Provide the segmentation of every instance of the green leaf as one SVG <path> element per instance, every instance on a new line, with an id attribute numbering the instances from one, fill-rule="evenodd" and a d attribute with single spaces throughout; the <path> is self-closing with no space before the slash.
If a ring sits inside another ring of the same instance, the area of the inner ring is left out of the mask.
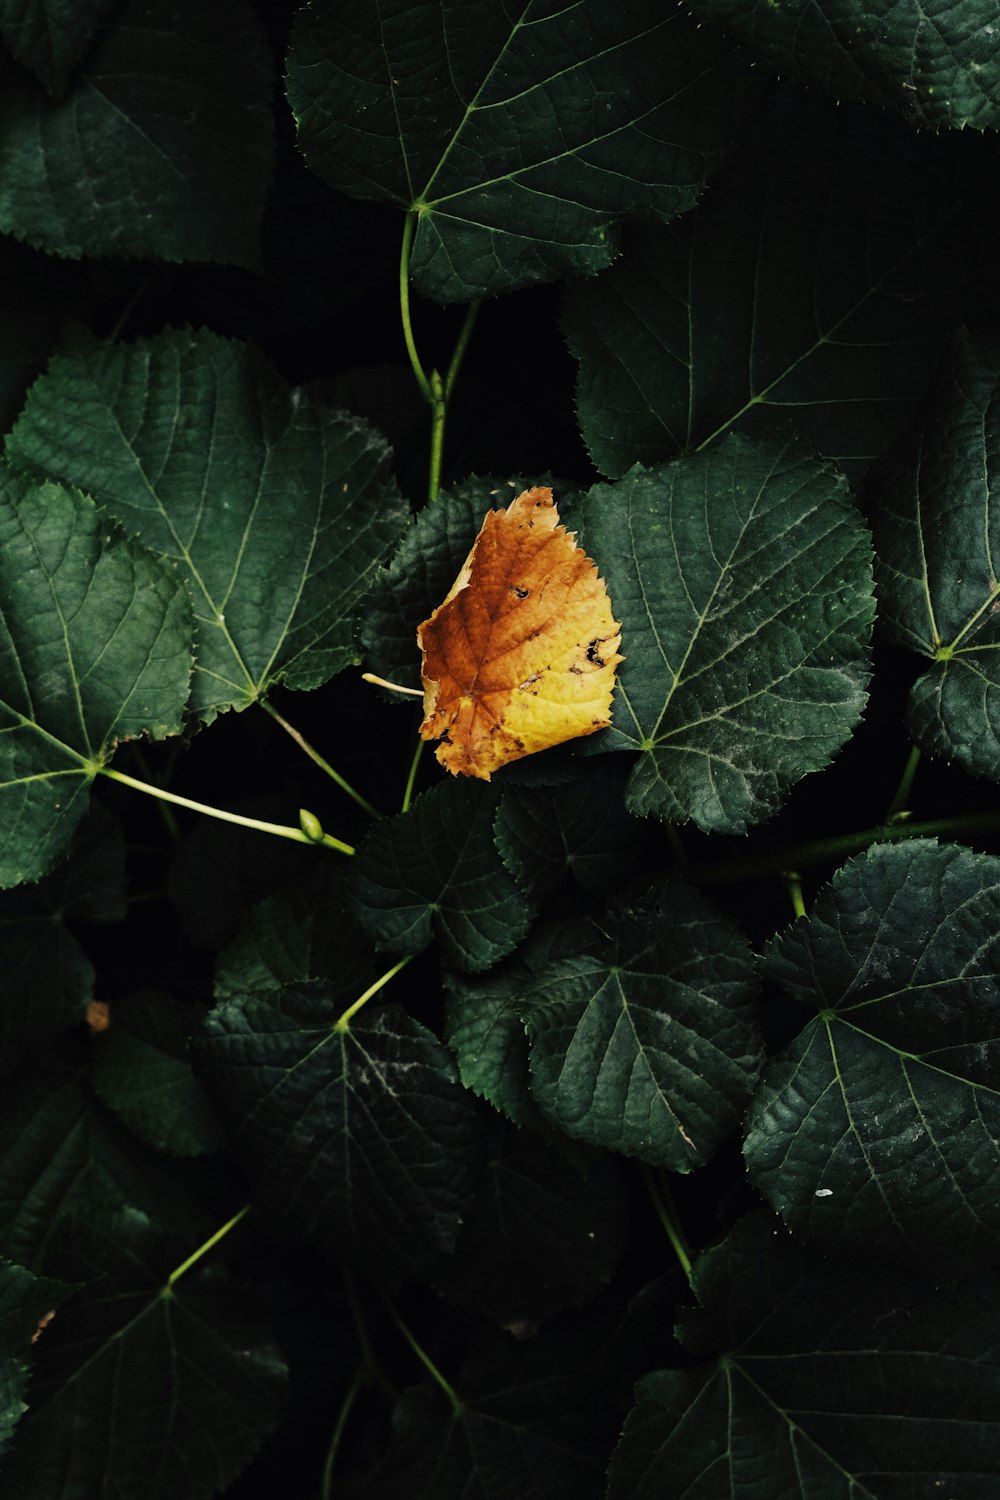
<path id="1" fill-rule="evenodd" d="M 741 112 L 755 92 L 745 60 L 710 31 L 700 31 L 682 13 L 667 14 L 652 0 L 609 6 L 598 0 L 532 0 L 518 17 L 491 3 L 418 0 L 401 8 L 378 4 L 349 10 L 310 6 L 298 14 L 288 66 L 288 92 L 306 159 L 327 182 L 355 196 L 391 203 L 418 215 L 411 264 L 417 289 L 443 301 L 465 300 L 571 274 L 591 274 L 610 263 L 616 248 L 611 226 L 625 215 L 667 220 L 689 208 L 727 148 Z"/>
<path id="2" fill-rule="evenodd" d="M 1000 343 L 958 333 L 945 357 L 920 431 L 901 440 L 872 471 L 870 480 L 880 613 L 890 640 L 931 661 L 911 690 L 906 718 L 915 740 L 930 753 L 954 760 L 974 774 L 1000 780 L 1000 628 L 998 624 L 1000 551 L 995 538 L 1000 514 L 1000 490 L 995 481 L 992 456 L 1000 433 Z"/>
<path id="3" fill-rule="evenodd" d="M 219 1183 L 208 1184 L 209 1205 L 199 1195 L 204 1178 L 194 1172 L 200 1164 L 168 1162 L 130 1136 L 93 1096 L 80 1070 L 61 1065 L 57 1068 L 26 1070 L 5 1085 L 0 1113 L 0 1242 L 9 1256 L 33 1268 L 60 1242 L 67 1218 L 85 1216 L 102 1223 L 112 1211 L 128 1203 L 138 1206 L 150 1217 L 195 1236 L 212 1228 L 220 1213 Z"/>
<path id="4" fill-rule="evenodd" d="M 125 914 L 124 846 L 116 823 L 95 803 L 76 831 L 68 860 L 37 885 L 25 886 L 0 896 L 0 936 L 4 957 L 0 977 L 0 1069 L 6 1071 L 20 1062 L 26 1052 L 81 1024 L 93 995 L 94 969 L 82 947 L 65 923 L 69 921 L 119 922 Z"/>
<path id="5" fill-rule="evenodd" d="M 809 0 L 791 0 L 778 6 L 766 0 L 695 0 L 691 8 L 699 20 L 716 25 L 743 43 L 768 70 L 826 90 L 838 100 L 855 99 L 897 110 L 914 126 L 989 129 L 1000 125 L 1000 74 L 995 36 L 1000 13 L 990 0 L 954 5 L 943 0 L 913 1 L 876 9 L 854 0 L 820 7 Z"/>
<path id="6" fill-rule="evenodd" d="M 253 1295 L 238 1291 L 219 1268 L 195 1269 L 168 1287 L 163 1247 L 142 1215 L 132 1211 L 102 1225 L 102 1231 L 66 1229 L 58 1261 L 92 1284 L 65 1309 L 39 1343 L 28 1414 L 20 1424 L 4 1474 L 4 1494 L 12 1500 L 58 1494 L 61 1500 L 91 1500 L 96 1495 L 145 1495 L 151 1500 L 205 1500 L 229 1486 L 282 1415 L 286 1366 L 261 1322 Z"/>
<path id="7" fill-rule="evenodd" d="M 519 996 L 530 971 L 517 960 L 512 960 L 483 975 L 468 976 L 451 973 L 446 975 L 445 1038 L 455 1055 L 463 1086 L 484 1099 L 518 1126 L 539 1129 L 542 1122 L 528 1089 L 528 1041 L 519 1010 Z"/>
<path id="8" fill-rule="evenodd" d="M 0 39 L 18 61 L 35 73 L 52 95 L 61 94 L 69 77 L 84 57 L 98 28 L 115 7 L 116 0 L 3 0 L 0 4 Z"/>
<path id="9" fill-rule="evenodd" d="M 365 422 L 329 405 L 320 391 L 292 389 L 256 351 L 208 332 L 168 331 L 128 347 L 79 336 L 70 341 L 35 386 L 9 444 L 15 461 L 69 480 L 94 494 L 152 549 L 170 559 L 189 581 L 199 630 L 192 708 L 207 723 L 221 710 L 260 700 L 277 681 L 298 689 L 313 688 L 358 659 L 354 639 L 356 611 L 378 565 L 400 534 L 406 513 L 390 474 L 390 455 L 384 442 Z"/>
<path id="10" fill-rule="evenodd" d="M 192 1038 L 199 1029 L 201 1010 L 158 991 L 141 991 L 113 1004 L 110 1028 L 95 1038 L 91 1079 L 97 1094 L 137 1136 L 157 1149 L 180 1156 L 197 1155 L 218 1150 L 224 1142 L 224 1133 L 200 1082 L 193 1075 L 190 1057 Z"/>
<path id="11" fill-rule="evenodd" d="M 810 914 L 772 942 L 765 969 L 794 999 L 819 1011 L 794 1040 L 768 1064 L 748 1115 L 745 1156 L 760 1189 L 794 1230 L 839 1247 L 942 1257 L 949 1262 L 993 1257 L 1000 1224 L 996 1185 L 1000 1164 L 1000 1114 L 996 1086 L 996 1060 L 1000 1052 L 995 975 L 1000 961 L 1000 860 L 915 839 L 902 844 L 878 846 L 849 862 L 819 895 Z"/>
<path id="12" fill-rule="evenodd" d="M 631 748 L 642 752 L 628 785 L 629 810 L 677 821 L 692 820 L 708 831 L 739 832 L 777 811 L 790 785 L 827 764 L 855 727 L 865 702 L 867 647 L 874 613 L 869 537 L 840 475 L 795 444 L 732 437 L 711 452 L 684 457 L 649 472 L 637 467 L 616 486 L 595 486 L 585 502 L 585 543 L 601 568 L 623 633 L 623 654 L 610 729 L 597 738 L 595 750 Z"/>
<path id="13" fill-rule="evenodd" d="M 323 868 L 298 887 L 266 898 L 250 910 L 238 935 L 217 957 L 213 989 L 217 998 L 228 998 L 238 994 L 278 988 L 320 978 L 334 984 L 347 1003 L 377 978 L 367 940 L 362 938 L 345 906 L 343 877 L 341 871 Z"/>
<path id="14" fill-rule="evenodd" d="M 963 318 L 986 320 L 996 316 L 995 253 L 983 230 L 981 175 L 993 172 L 992 148 L 975 140 L 918 139 L 897 121 L 800 96 L 796 90 L 778 86 L 761 116 L 697 210 L 669 228 L 638 227 L 627 236 L 624 254 L 607 273 L 566 289 L 563 330 L 580 365 L 576 400 L 581 429 L 592 459 L 603 473 L 617 478 L 636 461 L 649 464 L 711 442 L 729 430 L 766 434 L 792 419 L 819 452 L 837 460 L 853 479 L 888 446 L 924 397 L 946 337 Z"/>
<path id="15" fill-rule="evenodd" d="M 438 936 L 446 962 L 467 972 L 483 971 L 511 952 L 528 930 L 535 908 L 505 869 L 491 835 L 498 794 L 491 786 L 448 780 L 418 797 L 407 813 L 376 823 L 360 848 L 347 877 L 358 920 L 379 947 L 398 953 L 418 953 Z"/>
<path id="16" fill-rule="evenodd" d="M 8 433 L 22 407 L 28 386 L 41 371 L 56 342 L 61 324 L 69 317 L 83 315 L 87 286 L 80 266 L 58 262 L 5 236 L 0 240 L 0 430 Z"/>
<path id="17" fill-rule="evenodd" d="M 639 869 L 648 840 L 648 830 L 623 807 L 626 773 L 614 769 L 605 775 L 591 767 L 589 777 L 544 789 L 512 788 L 505 790 L 494 823 L 494 837 L 506 867 L 528 894 L 540 901 L 550 897 L 570 875 L 588 894 L 605 897 Z"/>
<path id="18" fill-rule="evenodd" d="M 11 64 L 3 66 L 0 114 L 0 229 L 51 253 L 74 258 L 83 256 L 148 257 L 169 261 L 204 260 L 253 265 L 259 257 L 259 224 L 270 176 L 272 156 L 269 64 L 259 24 L 244 0 L 171 0 L 168 8 L 142 0 L 126 0 L 59 102 L 51 101 L 40 86 Z M 74 0 L 60 7 L 88 20 Z"/>
<path id="19" fill-rule="evenodd" d="M 399 1277 L 451 1250 L 471 1191 L 471 1172 L 479 1150 L 479 1131 L 469 1098 L 458 1084 L 453 1063 L 433 1034 L 397 1006 L 377 1004 L 344 1027 L 336 1025 L 340 1009 L 324 987 L 231 999 L 210 1012 L 198 1058 L 208 1091 L 232 1126 L 232 1149 L 252 1181 L 255 1203 L 283 1234 L 378 1275 Z"/>
<path id="20" fill-rule="evenodd" d="M 33 1342 L 43 1333 L 43 1320 L 48 1322 L 59 1305 L 73 1289 L 62 1282 L 36 1276 L 21 1266 L 0 1258 L 0 1453 L 5 1451 L 14 1427 L 28 1406 L 23 1399 L 29 1378 L 28 1356 Z"/>
<path id="21" fill-rule="evenodd" d="M 393 1413 L 393 1440 L 364 1493 L 377 1500 L 497 1500 L 501 1497 L 545 1496 L 545 1500 L 602 1500 L 607 1449 L 613 1439 L 615 1414 L 596 1367 L 594 1338 L 557 1339 L 546 1330 L 536 1337 L 517 1344 L 508 1334 L 478 1350 L 460 1374 L 460 1411 L 446 1405 L 439 1391 L 405 1390 Z"/>
<path id="22" fill-rule="evenodd" d="M 627 1199 L 618 1170 L 610 1158 L 596 1158 L 582 1171 L 539 1138 L 498 1124 L 488 1139 L 488 1163 L 451 1259 L 444 1264 L 435 1278 L 443 1294 L 455 1304 L 472 1308 L 494 1323 L 508 1327 L 530 1326 L 560 1310 L 590 1301 L 610 1278 L 625 1248 Z"/>
<path id="23" fill-rule="evenodd" d="M 53 483 L 35 483 L 0 471 L 0 597 L 4 602 L 0 642 L 0 886 L 39 879 L 63 853 L 86 807 L 88 787 L 119 741 L 146 734 L 155 739 L 180 732 L 192 663 L 190 607 L 173 570 L 119 531 L 85 495 Z"/>
<path id="24" fill-rule="evenodd" d="M 882 1272 L 866 1258 L 841 1263 L 820 1260 L 790 1239 L 767 1214 L 741 1220 L 722 1244 L 702 1254 L 695 1267 L 692 1287 L 702 1307 L 683 1314 L 677 1332 L 695 1356 L 718 1358 L 698 1369 L 662 1369 L 643 1378 L 610 1468 L 607 1500 L 660 1500 L 667 1495 L 706 1497 L 781 1496 L 787 1500 L 900 1500 L 922 1494 L 995 1498 L 1000 1386 L 1000 1328 L 990 1287 L 946 1288 L 911 1284 L 901 1267 Z"/>
<path id="25" fill-rule="evenodd" d="M 612 910 L 602 925 L 608 936 L 585 951 L 553 961 L 524 985 L 519 1002 L 529 1035 L 532 1096 L 548 1120 L 573 1138 L 683 1172 L 708 1161 L 736 1125 L 759 1070 L 761 1051 L 752 1004 L 757 987 L 753 958 L 743 936 L 693 891 L 679 883 L 661 887 L 642 901 Z"/>

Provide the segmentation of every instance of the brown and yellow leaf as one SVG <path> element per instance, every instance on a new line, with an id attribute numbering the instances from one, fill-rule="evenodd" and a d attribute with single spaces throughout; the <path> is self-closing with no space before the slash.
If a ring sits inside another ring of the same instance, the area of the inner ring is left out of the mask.
<path id="1" fill-rule="evenodd" d="M 560 523 L 550 487 L 535 487 L 520 494 L 505 510 L 489 512 L 449 595 L 416 632 L 421 649 L 425 716 L 419 732 L 424 740 L 441 740 L 435 756 L 449 771 L 489 780 L 492 772 L 506 763 L 607 727 L 622 635 L 598 569 Z"/>

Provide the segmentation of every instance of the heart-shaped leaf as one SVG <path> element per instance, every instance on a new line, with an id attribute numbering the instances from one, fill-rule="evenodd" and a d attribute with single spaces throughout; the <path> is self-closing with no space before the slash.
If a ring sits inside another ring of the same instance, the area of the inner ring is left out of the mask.
<path id="1" fill-rule="evenodd" d="M 567 274 L 591 274 L 612 261 L 615 247 L 611 226 L 624 215 L 668 219 L 690 207 L 727 147 L 741 112 L 755 91 L 746 62 L 724 42 L 650 0 L 608 5 L 601 0 L 573 0 L 567 5 L 531 0 L 519 15 L 494 5 L 456 0 L 413 0 L 404 7 L 307 7 L 298 14 L 288 65 L 288 91 L 307 161 L 331 184 L 358 197 L 378 199 L 417 213 L 411 265 L 419 290 L 441 300 L 464 300 Z"/>
<path id="2" fill-rule="evenodd" d="M 794 1040 L 768 1064 L 748 1113 L 745 1156 L 758 1186 L 794 1230 L 838 1247 L 941 1257 L 949 1262 L 993 1257 L 1000 1225 L 996 1185 L 1000 1164 L 1000 1106 L 995 1085 L 1000 1029 L 995 980 L 1000 959 L 1000 860 L 915 839 L 874 848 L 842 868 L 817 899 L 811 912 L 771 944 L 765 969 L 794 999 L 819 1011 Z"/>

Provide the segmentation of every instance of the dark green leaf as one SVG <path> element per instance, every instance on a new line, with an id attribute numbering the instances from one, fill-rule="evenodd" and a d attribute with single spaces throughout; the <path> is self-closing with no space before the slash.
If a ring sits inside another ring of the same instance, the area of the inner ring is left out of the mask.
<path id="1" fill-rule="evenodd" d="M 113 1005 L 109 1029 L 95 1037 L 92 1082 L 98 1095 L 141 1139 L 161 1150 L 181 1156 L 196 1155 L 220 1149 L 225 1137 L 200 1082 L 193 1076 L 190 1058 L 191 1043 L 201 1021 L 201 1011 L 160 992 L 146 991 L 129 996 Z"/>
<path id="2" fill-rule="evenodd" d="M 474 1309 L 493 1323 L 515 1328 L 528 1327 L 560 1310 L 590 1300 L 609 1279 L 625 1248 L 627 1200 L 618 1170 L 608 1157 L 595 1158 L 582 1171 L 538 1137 L 498 1124 L 487 1141 L 487 1166 L 452 1256 L 435 1277 L 448 1300 Z"/>
<path id="3" fill-rule="evenodd" d="M 530 925 L 535 908 L 505 869 L 491 835 L 498 794 L 491 786 L 448 780 L 417 798 L 407 813 L 375 824 L 352 863 L 348 877 L 358 919 L 379 947 L 398 953 L 418 953 L 437 935 L 448 963 L 469 973 L 486 969 L 513 950 Z"/>
<path id="4" fill-rule="evenodd" d="M 747 46 L 768 70 L 825 89 L 838 100 L 855 99 L 896 109 L 914 126 L 991 129 L 1000 124 L 1000 75 L 996 39 L 1000 13 L 993 0 L 954 5 L 945 0 L 906 0 L 901 4 L 876 8 L 855 0 L 820 7 L 809 0 L 791 0 L 778 6 L 766 0 L 695 0 L 691 8 L 699 19 L 716 25 Z"/>
<path id="5" fill-rule="evenodd" d="M 518 961 L 514 959 L 485 975 L 472 977 L 450 973 L 446 978 L 445 1038 L 455 1054 L 462 1083 L 518 1125 L 538 1129 L 541 1119 L 529 1093 L 527 1038 L 518 1007 L 518 998 L 530 971 Z"/>
<path id="6" fill-rule="evenodd" d="M 282 987 L 315 979 L 326 980 L 347 1003 L 366 988 L 376 976 L 368 941 L 362 938 L 345 907 L 343 872 L 325 867 L 315 871 L 312 879 L 289 891 L 268 897 L 250 910 L 238 935 L 216 958 L 214 993 L 219 998 Z"/>
<path id="7" fill-rule="evenodd" d="M 697 29 L 685 14 L 666 12 L 652 0 L 631 0 L 610 6 L 599 0 L 532 0 L 519 16 L 484 0 L 415 0 L 404 7 L 306 8 L 298 16 L 288 68 L 288 92 L 306 159 L 326 181 L 357 197 L 378 199 L 418 213 L 411 267 L 418 289 L 441 300 L 463 300 L 573 273 L 590 274 L 611 262 L 616 245 L 610 227 L 624 215 L 668 219 L 690 207 L 724 153 L 740 115 L 754 92 L 746 62 L 715 34 Z"/>
<path id="8" fill-rule="evenodd" d="M 463 1409 L 458 1413 L 445 1404 L 440 1393 L 418 1389 L 404 1392 L 394 1411 L 394 1440 L 364 1494 L 372 1500 L 499 1500 L 536 1496 L 551 1500 L 599 1500 L 603 1493 L 606 1452 L 613 1435 L 615 1416 L 597 1370 L 594 1339 L 558 1342 L 546 1333 L 519 1344 L 503 1334 L 503 1341 L 478 1352 L 463 1371 L 458 1387 Z"/>
<path id="9" fill-rule="evenodd" d="M 22 1267 L 0 1258 L 0 1454 L 5 1450 L 16 1423 L 27 1408 L 24 1398 L 29 1376 L 28 1357 L 35 1342 L 59 1305 L 72 1289 L 64 1283 L 36 1276 Z"/>
<path id="10" fill-rule="evenodd" d="M 5 237 L 0 239 L 0 431 L 8 432 L 23 405 L 27 387 L 40 372 L 56 343 L 61 322 L 69 316 L 82 314 L 84 307 L 84 279 L 80 266 L 57 262 L 27 246 Z"/>
<path id="11" fill-rule="evenodd" d="M 211 1228 L 220 1211 L 219 1190 L 209 1208 L 199 1195 L 199 1179 L 185 1165 L 165 1161 L 128 1134 L 93 1096 L 79 1071 L 64 1068 L 30 1072 L 23 1069 L 16 1081 L 6 1084 L 0 1115 L 0 1242 L 11 1257 L 33 1268 L 61 1238 L 66 1217 L 85 1214 L 99 1222 L 122 1204 L 137 1204 L 150 1217 L 196 1235 Z"/>
<path id="12" fill-rule="evenodd" d="M 60 101 L 52 102 L 39 85 L 8 63 L 3 68 L 0 113 L 0 230 L 61 256 L 146 256 L 169 261 L 203 260 L 254 264 L 259 256 L 259 224 L 272 167 L 269 63 L 258 23 L 244 0 L 127 0 Z M 75 0 L 59 7 L 87 20 Z"/>
<path id="13" fill-rule="evenodd" d="M 532 1096 L 545 1116 L 572 1138 L 684 1172 L 709 1160 L 735 1126 L 758 1073 L 761 1052 L 752 1005 L 757 986 L 752 954 L 741 934 L 689 888 L 679 883 L 662 887 L 642 901 L 613 910 L 602 925 L 608 934 L 599 947 L 551 962 L 523 986 L 519 1002 L 529 1035 Z"/>
<path id="14" fill-rule="evenodd" d="M 185 593 L 172 569 L 126 537 L 82 494 L 53 483 L 38 484 L 0 472 L 0 596 L 3 600 L 0 641 L 0 886 L 38 879 L 61 855 L 86 808 L 88 787 L 119 741 L 145 734 L 157 739 L 179 732 L 191 673 L 191 615 Z"/>
<path id="15" fill-rule="evenodd" d="M 702 1308 L 684 1314 L 678 1332 L 693 1354 L 719 1359 L 698 1369 L 661 1370 L 642 1378 L 609 1473 L 608 1500 L 662 1500 L 663 1496 L 708 1497 L 780 1496 L 787 1500 L 910 1500 L 918 1495 L 975 1496 L 977 1500 L 995 1500 L 1000 1493 L 996 1472 L 1000 1386 L 1000 1330 L 992 1288 L 947 1289 L 910 1285 L 903 1270 L 880 1274 L 866 1258 L 844 1263 L 821 1261 L 796 1245 L 766 1214 L 741 1221 L 725 1242 L 698 1258 L 692 1284 Z"/>
<path id="16" fill-rule="evenodd" d="M 766 969 L 794 999 L 820 1012 L 768 1066 L 750 1108 L 745 1154 L 755 1181 L 793 1229 L 839 1247 L 941 1256 L 949 1262 L 995 1256 L 1000 1217 L 996 1188 L 1000 1164 L 1000 1114 L 995 1083 L 1000 1040 L 995 980 L 1000 959 L 1000 860 L 916 839 L 875 848 L 847 864 L 819 895 L 810 914 L 773 942 Z"/>
<path id="17" fill-rule="evenodd" d="M 876 570 L 881 616 L 891 639 L 932 662 L 911 690 L 907 716 L 913 735 L 928 752 L 957 761 L 975 774 L 1000 780 L 1000 642 L 997 526 L 1000 519 L 1000 491 L 995 478 L 993 457 L 1000 434 L 1000 344 L 960 333 L 948 350 L 920 432 L 904 439 L 873 469 L 870 483 L 877 554 Z"/>
<path id="18" fill-rule="evenodd" d="M 188 579 L 200 632 L 191 706 L 207 722 L 222 709 L 254 702 L 279 680 L 294 688 L 310 689 L 358 659 L 354 639 L 357 608 L 379 563 L 400 534 L 406 513 L 390 474 L 388 446 L 365 422 L 329 405 L 321 393 L 291 388 L 255 350 L 206 332 L 169 331 L 127 347 L 80 336 L 70 342 L 35 386 L 9 445 L 16 461 L 60 476 L 91 491 L 152 549 L 171 559 Z"/>
<path id="19" fill-rule="evenodd" d="M 883 451 L 923 399 L 946 336 L 962 318 L 995 319 L 995 250 L 984 234 L 980 181 L 995 170 L 993 147 L 972 141 L 917 139 L 897 121 L 799 96 L 797 91 L 779 87 L 762 119 L 695 212 L 668 228 L 635 228 L 616 266 L 595 280 L 567 289 L 564 325 L 571 350 L 579 360 L 578 413 L 587 447 L 601 472 L 617 478 L 636 461 L 649 464 L 710 442 L 729 430 L 772 434 L 777 423 L 795 421 L 813 446 L 858 478 L 871 459 Z"/>
<path id="20" fill-rule="evenodd" d="M 29 1412 L 20 1424 L 4 1476 L 4 1496 L 16 1500 L 58 1495 L 61 1500 L 93 1500 L 94 1495 L 145 1496 L 150 1500 L 207 1500 L 231 1483 L 281 1416 L 286 1368 L 262 1324 L 252 1297 L 237 1291 L 221 1269 L 195 1269 L 168 1287 L 162 1244 L 158 1244 L 143 1216 L 133 1211 L 102 1225 L 103 1233 L 68 1230 L 58 1250 L 59 1261 L 93 1283 L 66 1307 L 38 1344 Z"/>
<path id="21" fill-rule="evenodd" d="M 791 784 L 828 763 L 861 717 L 868 675 L 867 648 L 874 613 L 870 541 L 841 476 L 795 444 L 731 437 L 710 452 L 685 457 L 648 472 L 637 467 L 616 486 L 595 486 L 585 502 L 586 547 L 604 572 L 617 618 L 622 622 L 624 662 L 620 668 L 611 729 L 598 737 L 595 749 L 636 749 L 643 752 L 630 780 L 627 801 L 631 811 L 677 821 L 693 820 L 705 830 L 739 832 L 776 812 Z"/>
<path id="22" fill-rule="evenodd" d="M 337 1025 L 341 1009 L 322 988 L 237 998 L 220 1004 L 206 1019 L 207 1038 L 199 1049 L 200 1069 L 211 1096 L 231 1123 L 233 1148 L 252 1182 L 255 1202 L 285 1235 L 378 1274 L 394 1276 L 410 1272 L 453 1246 L 472 1186 L 471 1171 L 479 1150 L 479 1131 L 469 1098 L 458 1084 L 453 1063 L 434 1035 L 396 1006 L 377 1002 L 345 1026 Z"/>
<path id="23" fill-rule="evenodd" d="M 547 789 L 513 788 L 505 791 L 494 822 L 494 836 L 505 865 L 525 891 L 538 901 L 551 896 L 569 875 L 590 895 L 606 896 L 637 871 L 649 840 L 647 828 L 628 813 L 623 802 L 626 774 L 613 770 L 605 774 L 591 767 L 589 776 Z"/>
<path id="24" fill-rule="evenodd" d="M 0 970 L 0 1070 L 6 1071 L 21 1061 L 25 1052 L 81 1023 L 93 994 L 94 969 L 66 922 L 74 919 L 116 923 L 124 914 L 124 847 L 116 824 L 95 804 L 76 831 L 69 859 L 37 885 L 25 886 L 0 896 L 0 930 L 4 960 Z"/>
<path id="25" fill-rule="evenodd" d="M 118 0 L 3 0 L 0 4 L 0 38 L 17 60 L 36 74 L 51 94 L 57 95 L 62 92 L 71 73 L 82 60 L 97 29 L 115 6 Z"/>

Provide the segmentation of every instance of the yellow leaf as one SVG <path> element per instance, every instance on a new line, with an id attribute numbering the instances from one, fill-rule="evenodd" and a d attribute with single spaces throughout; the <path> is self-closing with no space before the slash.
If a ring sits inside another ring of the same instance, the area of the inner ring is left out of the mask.
<path id="1" fill-rule="evenodd" d="M 449 771 L 489 780 L 492 772 L 509 762 L 608 726 L 622 633 L 596 566 L 561 525 L 550 487 L 535 487 L 520 494 L 505 510 L 490 511 L 447 598 L 419 628 L 425 716 L 419 732 L 425 740 L 440 740 L 435 756 Z"/>

